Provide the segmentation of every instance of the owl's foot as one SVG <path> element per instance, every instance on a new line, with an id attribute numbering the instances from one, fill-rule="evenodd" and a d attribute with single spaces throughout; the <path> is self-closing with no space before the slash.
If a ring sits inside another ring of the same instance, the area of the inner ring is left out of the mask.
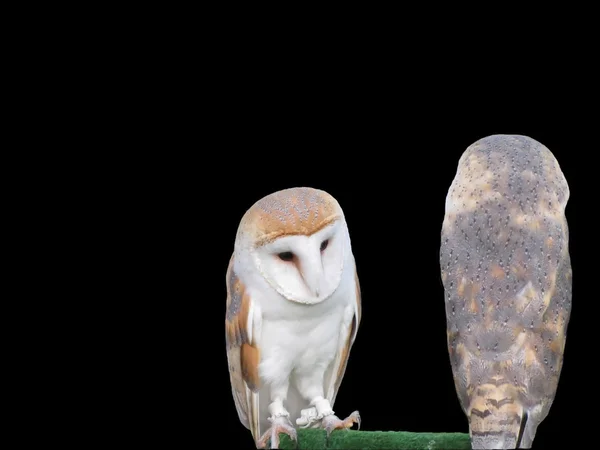
<path id="1" fill-rule="evenodd" d="M 352 427 L 355 422 L 358 426 L 358 429 L 360 429 L 361 418 L 359 412 L 355 411 L 351 414 L 346 419 L 342 420 L 337 417 L 331 407 L 330 401 L 320 396 L 314 398 L 311 402 L 311 407 L 301 411 L 301 417 L 296 420 L 296 423 L 303 428 L 322 428 L 326 430 L 328 439 L 333 430 L 340 429 L 348 429 Z"/>
<path id="2" fill-rule="evenodd" d="M 276 416 L 267 418 L 272 424 L 270 428 L 261 436 L 257 442 L 257 448 L 265 448 L 270 439 L 270 448 L 275 449 L 279 448 L 280 441 L 279 437 L 279 433 L 286 433 L 293 441 L 297 441 L 297 433 L 295 428 L 291 424 L 287 416 Z"/>
<path id="3" fill-rule="evenodd" d="M 327 437 L 329 437 L 332 431 L 338 429 L 348 429 L 352 427 L 355 422 L 358 426 L 358 430 L 360 427 L 361 419 L 358 411 L 353 411 L 346 419 L 342 420 L 333 414 L 324 416 L 321 422 L 321 427 L 325 429 L 327 433 Z"/>

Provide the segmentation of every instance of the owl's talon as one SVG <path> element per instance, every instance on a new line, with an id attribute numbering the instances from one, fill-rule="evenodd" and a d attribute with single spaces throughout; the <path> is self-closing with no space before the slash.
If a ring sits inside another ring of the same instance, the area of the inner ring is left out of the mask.
<path id="1" fill-rule="evenodd" d="M 290 439 L 297 442 L 297 433 L 295 428 L 291 424 L 287 416 L 277 416 L 268 418 L 272 425 L 259 439 L 257 442 L 257 448 L 266 448 L 268 442 L 270 441 L 270 448 L 275 449 L 279 448 L 280 441 L 279 434 L 282 433 L 289 435 Z"/>
<path id="2" fill-rule="evenodd" d="M 322 422 L 322 427 L 326 430 L 328 439 L 333 430 L 340 429 L 348 429 L 352 427 L 355 422 L 358 426 L 359 430 L 361 421 L 360 415 L 358 411 L 353 411 L 346 419 L 342 420 L 333 414 L 323 417 Z"/>

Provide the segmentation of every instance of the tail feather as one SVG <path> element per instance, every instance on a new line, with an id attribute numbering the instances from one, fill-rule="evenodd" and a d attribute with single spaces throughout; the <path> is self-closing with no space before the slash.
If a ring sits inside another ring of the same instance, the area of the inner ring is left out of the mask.
<path id="1" fill-rule="evenodd" d="M 523 431 L 527 418 L 526 412 L 519 401 L 518 394 L 514 386 L 507 384 L 500 386 L 492 384 L 486 384 L 477 388 L 472 398 L 468 414 L 472 449 L 510 449 L 519 448 Z"/>

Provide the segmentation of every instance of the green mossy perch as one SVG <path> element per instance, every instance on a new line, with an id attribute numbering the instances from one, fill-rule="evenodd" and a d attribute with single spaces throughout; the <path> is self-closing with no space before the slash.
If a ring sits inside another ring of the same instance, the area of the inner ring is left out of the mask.
<path id="1" fill-rule="evenodd" d="M 465 433 L 422 433 L 395 431 L 373 431 L 339 430 L 334 431 L 327 442 L 325 431 L 316 429 L 299 429 L 298 434 L 298 445 L 286 435 L 280 434 L 280 449 L 287 449 L 313 450 L 322 449 L 375 449 L 379 450 L 390 449 L 409 449 L 413 450 L 422 449 L 471 449 L 469 435 Z"/>

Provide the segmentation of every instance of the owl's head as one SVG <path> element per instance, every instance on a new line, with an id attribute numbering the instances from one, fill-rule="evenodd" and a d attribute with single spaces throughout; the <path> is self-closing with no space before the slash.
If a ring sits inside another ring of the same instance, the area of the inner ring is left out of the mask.
<path id="1" fill-rule="evenodd" d="M 351 254 L 349 234 L 342 210 L 337 201 L 326 192 L 311 188 L 301 187 L 287 189 L 270 194 L 257 202 L 249 209 L 241 220 L 236 239 L 236 256 L 252 266 L 277 292 L 290 301 L 306 304 L 317 304 L 331 296 L 340 283 L 347 256 Z"/>

